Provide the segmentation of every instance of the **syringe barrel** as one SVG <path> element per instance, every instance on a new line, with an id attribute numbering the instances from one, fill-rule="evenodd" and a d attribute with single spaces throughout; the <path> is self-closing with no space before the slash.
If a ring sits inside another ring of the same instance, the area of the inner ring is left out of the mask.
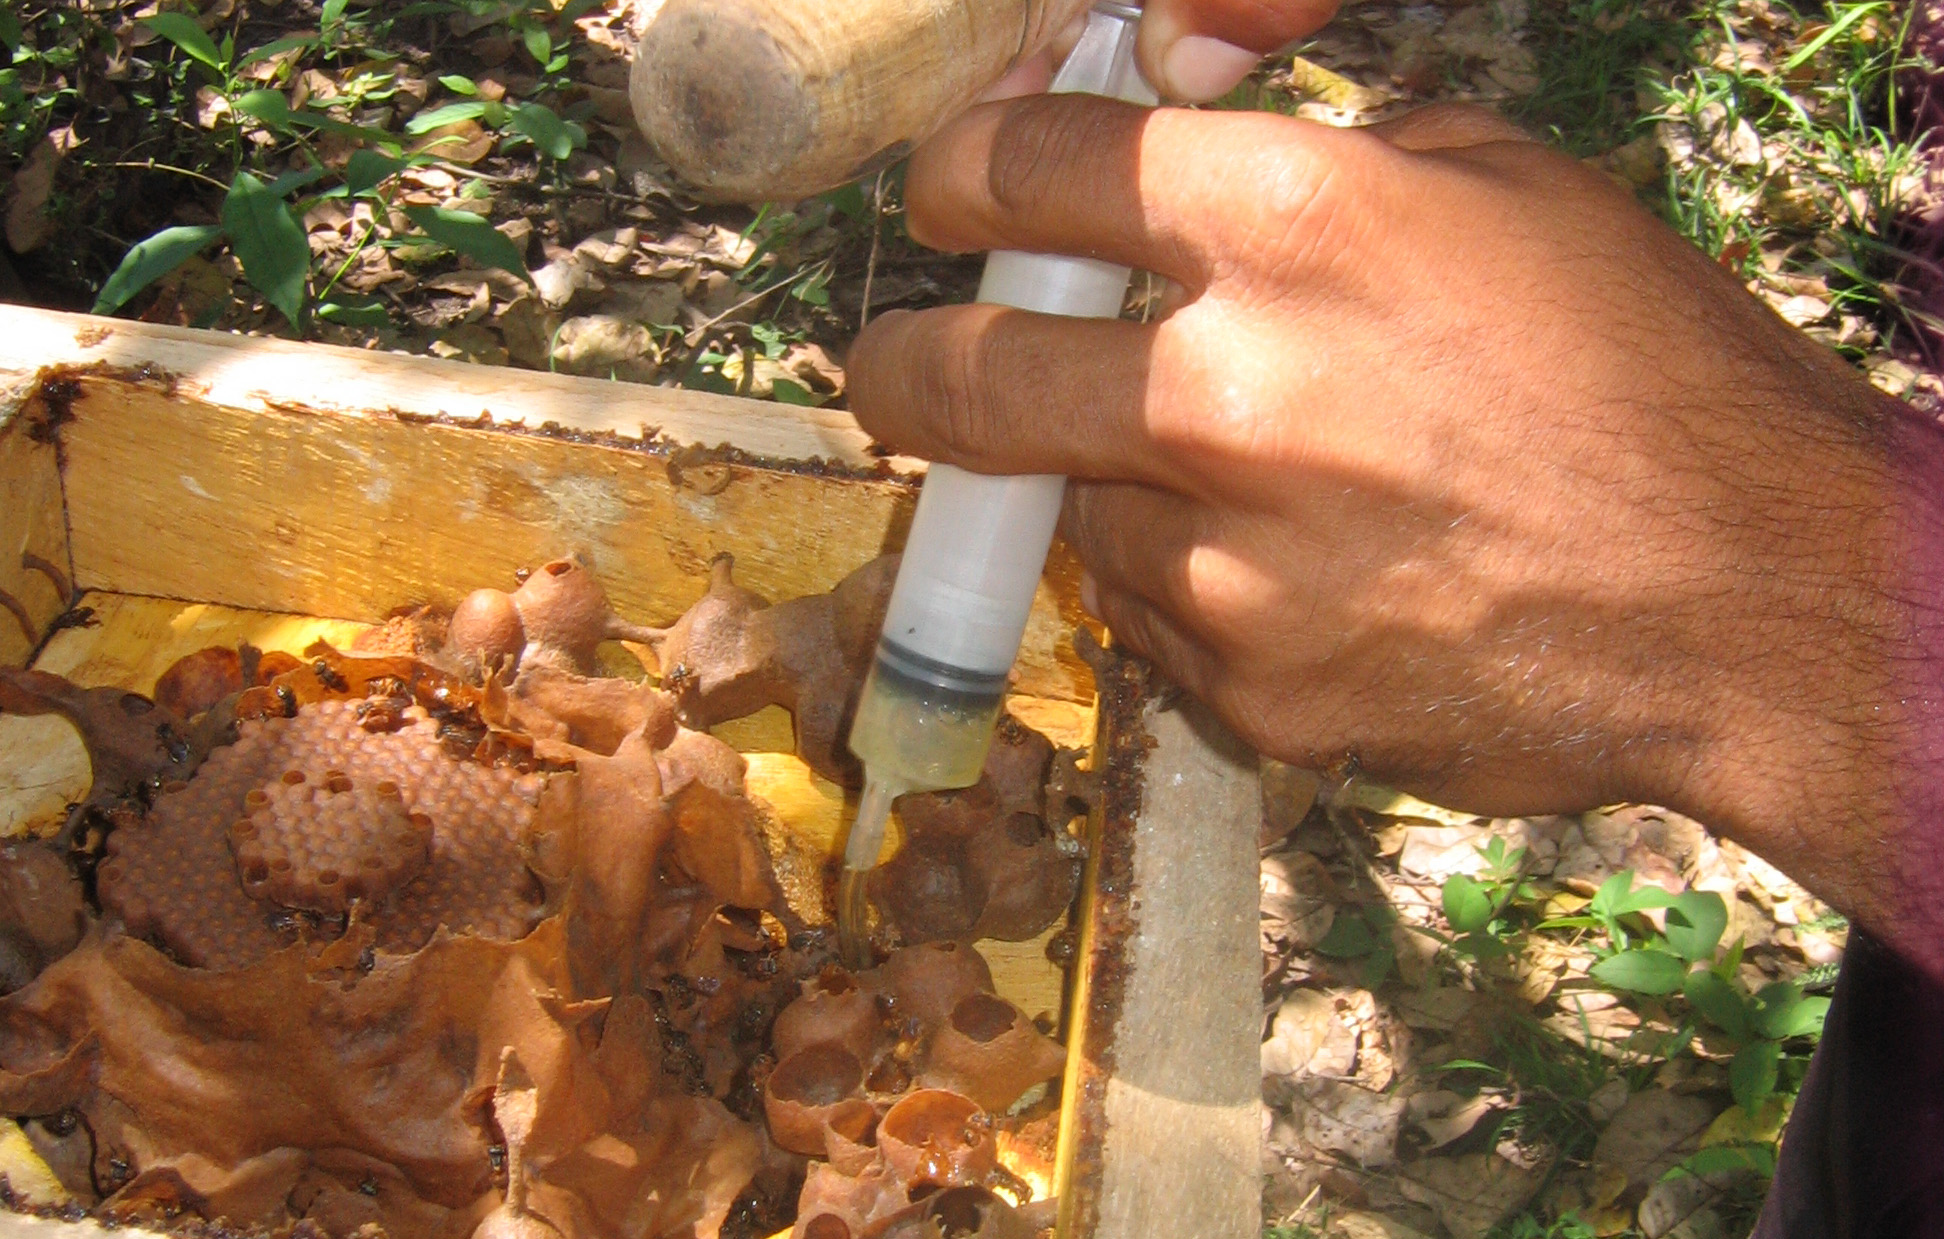
<path id="1" fill-rule="evenodd" d="M 938 463 L 929 470 L 909 532 L 875 660 L 854 719 L 850 745 L 869 770 L 915 789 L 967 786 L 977 779 L 1009 672 L 1017 655 L 1058 517 L 1066 479 L 1053 475 L 989 476 Z M 1113 319 L 1121 313 L 1129 269 L 1091 258 L 995 251 L 988 259 L 977 300 L 1040 313 Z M 1156 98 L 1133 64 L 1134 10 L 1112 3 L 1099 6 L 1051 87 L 1056 93 L 1087 92 L 1152 105 Z"/>

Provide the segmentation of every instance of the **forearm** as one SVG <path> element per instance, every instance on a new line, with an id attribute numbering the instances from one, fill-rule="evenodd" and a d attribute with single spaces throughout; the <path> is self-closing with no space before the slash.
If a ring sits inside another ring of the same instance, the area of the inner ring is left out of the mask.
<path id="1" fill-rule="evenodd" d="M 1846 441 L 1808 455 L 1800 493 L 1767 502 L 1773 536 L 1743 571 L 1749 587 L 1724 600 L 1723 640 L 1713 666 L 1724 685 L 1719 701 L 1697 684 L 1695 708 L 1716 710 L 1721 720 L 1669 799 L 1790 873 L 1926 973 L 1944 982 L 1944 430 L 1928 417 L 1873 393 L 1844 420 Z"/>
<path id="2" fill-rule="evenodd" d="M 1891 757 L 1888 778 L 1894 793 L 1892 870 L 1896 893 L 1884 915 L 1871 920 L 1874 931 L 1890 946 L 1923 968 L 1935 980 L 1944 981 L 1944 428 L 1928 417 L 1905 412 L 1896 424 L 1895 447 L 1900 467 L 1901 558 L 1908 566 L 1898 594 L 1909 617 L 1905 647 L 1895 661 L 1902 742 Z"/>

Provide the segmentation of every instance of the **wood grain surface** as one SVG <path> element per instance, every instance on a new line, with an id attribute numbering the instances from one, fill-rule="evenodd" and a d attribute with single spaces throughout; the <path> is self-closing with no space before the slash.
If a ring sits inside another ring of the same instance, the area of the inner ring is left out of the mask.
<path id="1" fill-rule="evenodd" d="M 36 439 L 29 421 L 34 385 L 17 378 L 0 381 L 0 588 L 22 614 L 15 614 L 13 604 L 0 611 L 0 665 L 22 665 L 45 633 L 48 623 L 66 607 L 57 585 L 48 575 L 27 566 L 29 555 L 47 561 L 71 581 L 73 573 L 67 544 L 65 514 L 54 445 Z"/>
<path id="2" fill-rule="evenodd" d="M 1061 1235 L 1073 1239 L 1245 1239 L 1260 1232 L 1260 1030 L 1257 837 L 1261 811 L 1257 758 L 1197 703 L 1169 692 L 1149 694 L 1144 672 L 1123 681 L 1112 671 L 1120 701 L 1105 705 L 1102 742 L 1109 761 L 1105 818 L 1098 828 L 1083 911 L 1081 997 L 1076 1003 L 1061 1138 Z"/>
<path id="3" fill-rule="evenodd" d="M 924 463 L 905 457 L 879 457 L 870 450 L 870 440 L 847 413 L 740 399 L 704 393 L 276 339 L 173 327 L 0 304 L 0 371 L 30 374 L 46 366 L 100 366 L 166 376 L 183 392 L 210 404 L 244 410 L 295 409 L 355 416 L 414 416 L 537 429 L 550 423 L 570 433 L 614 435 L 639 442 L 645 434 L 678 446 L 731 447 L 755 457 L 793 461 L 821 460 L 842 468 L 875 473 L 880 464 L 896 474 L 920 474 Z"/>
<path id="4" fill-rule="evenodd" d="M 62 427 L 67 513 L 77 582 L 86 588 L 371 622 L 406 602 L 450 603 L 479 585 L 511 586 L 514 570 L 578 550 L 601 575 L 622 615 L 639 623 L 669 623 L 705 590 L 709 560 L 722 550 L 736 554 L 739 582 L 774 601 L 825 590 L 871 557 L 901 545 L 916 493 L 904 461 L 881 467 L 846 416 L 722 397 L 128 323 L 0 306 L 0 374 L 68 373 L 72 419 Z M 1073 654 L 1068 636 L 1080 622 L 1077 561 L 1060 546 L 1050 561 L 1022 645 L 1015 688 L 1031 696 L 1085 702 L 1092 676 Z M 642 446 L 640 423 L 663 412 L 662 435 L 764 457 Z M 632 422 L 636 438 L 581 439 L 517 431 L 541 418 L 584 435 Z M 422 420 L 459 409 L 479 421 Z"/>
<path id="5" fill-rule="evenodd" d="M 634 62 L 630 93 L 637 123 L 665 160 L 692 188 L 712 199 L 791 202 L 838 186 L 895 162 L 1026 54 L 1038 48 L 1087 7 L 1087 0 L 728 0 L 665 0 L 646 24 Z"/>

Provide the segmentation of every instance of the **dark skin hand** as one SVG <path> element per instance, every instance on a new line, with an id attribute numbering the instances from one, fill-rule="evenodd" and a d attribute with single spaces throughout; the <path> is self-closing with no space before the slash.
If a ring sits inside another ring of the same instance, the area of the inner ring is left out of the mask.
<path id="1" fill-rule="evenodd" d="M 1073 96 L 1018 98 L 973 109 L 914 156 L 907 185 L 912 235 L 942 250 L 1018 249 L 1098 256 L 1170 280 L 1169 312 L 1157 323 L 1065 320 L 983 305 L 884 315 L 859 339 L 850 358 L 851 405 L 866 430 L 900 450 L 985 472 L 1070 474 L 1063 533 L 1089 568 L 1088 608 L 1267 754 L 1321 769 L 1352 760 L 1372 776 L 1456 807 L 1496 815 L 1575 811 L 1624 799 L 1668 804 L 1741 841 L 1936 969 L 1937 914 L 1923 829 L 1941 753 L 1938 598 L 1944 598 L 1944 444 L 1601 177 L 1480 110 L 1432 108 L 1367 131 L 1334 130 L 1272 115 L 1142 110 Z"/>

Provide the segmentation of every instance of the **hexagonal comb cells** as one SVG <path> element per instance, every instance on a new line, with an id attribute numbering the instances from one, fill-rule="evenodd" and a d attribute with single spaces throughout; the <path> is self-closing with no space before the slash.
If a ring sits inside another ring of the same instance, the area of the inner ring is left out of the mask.
<path id="1" fill-rule="evenodd" d="M 420 873 L 427 864 L 433 832 L 430 816 L 407 810 L 399 785 L 386 779 L 362 788 L 343 771 L 310 772 L 292 769 L 273 782 L 244 795 L 246 816 L 229 827 L 229 842 L 244 889 L 255 898 L 288 907 L 328 914 L 346 913 L 354 902 L 382 898 Z"/>
<path id="2" fill-rule="evenodd" d="M 440 924 L 452 931 L 508 940 L 523 935 L 538 917 L 541 896 L 523 851 L 546 776 L 454 759 L 438 739 L 439 726 L 421 707 L 408 707 L 397 731 L 366 730 L 356 702 L 325 700 L 304 708 L 293 717 L 243 720 L 235 743 L 215 750 L 189 782 L 167 784 L 143 819 L 112 832 L 97 884 L 104 911 L 118 915 L 131 934 L 156 938 L 186 964 L 226 970 L 245 966 L 296 940 L 302 912 L 341 917 L 356 907 L 383 949 L 401 953 L 422 948 Z"/>
<path id="3" fill-rule="evenodd" d="M 188 1211 L 258 1233 L 288 1233 L 299 1220 L 336 1239 L 376 1226 L 396 1239 L 711 1239 L 731 1217 L 790 1216 L 813 1239 L 966 1231 L 1020 1235 L 997 1150 L 1024 1099 L 1059 1073 L 1065 1051 L 1001 996 L 970 937 L 1032 937 L 1068 904 L 1080 867 L 1044 791 L 1053 750 L 1038 734 L 1008 723 L 978 788 L 903 802 L 908 853 L 873 886 L 890 951 L 881 966 L 854 975 L 830 964 L 830 946 L 784 897 L 770 859 L 799 844 L 768 839 L 739 755 L 704 727 L 773 704 L 795 713 L 797 752 L 813 770 L 848 778 L 841 735 L 892 575 L 889 560 L 865 566 L 828 594 L 769 607 L 716 564 L 709 593 L 669 629 L 624 622 L 584 562 L 565 557 L 546 562 L 514 591 L 476 590 L 448 621 L 427 608 L 398 616 L 352 652 L 201 651 L 165 674 L 156 700 L 0 667 L 0 710 L 62 714 L 84 734 L 98 783 L 56 845 L 7 861 L 44 907 L 0 881 L 0 930 L 35 947 L 20 976 L 1 968 L 0 1114 L 72 1114 L 75 1147 L 49 1155 L 77 1200 L 121 1221 L 151 1221 Z M 595 676 L 599 643 L 617 638 L 656 646 L 663 685 Z"/>

